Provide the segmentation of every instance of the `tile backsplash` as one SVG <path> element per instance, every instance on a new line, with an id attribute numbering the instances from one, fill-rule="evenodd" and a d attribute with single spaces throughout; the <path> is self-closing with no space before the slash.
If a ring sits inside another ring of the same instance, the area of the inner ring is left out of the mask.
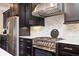
<path id="1" fill-rule="evenodd" d="M 67 39 L 72 39 L 79 38 L 79 24 L 78 23 L 76 24 L 63 24 L 64 22 L 64 15 L 59 15 L 57 16 L 53 16 L 45 18 L 45 24 L 44 28 L 40 31 L 36 32 L 31 30 L 31 36 L 38 36 L 36 37 L 42 36 L 46 36 L 51 37 L 50 34 L 51 30 L 54 29 L 58 29 L 59 31 L 59 37 L 61 37 Z"/>

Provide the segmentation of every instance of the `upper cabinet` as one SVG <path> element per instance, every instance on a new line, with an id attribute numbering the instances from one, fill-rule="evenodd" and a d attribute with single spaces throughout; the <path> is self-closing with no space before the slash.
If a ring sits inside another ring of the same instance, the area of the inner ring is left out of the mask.
<path id="1" fill-rule="evenodd" d="M 44 26 L 45 22 L 44 24 L 44 18 L 33 16 L 32 17 L 30 21 L 30 26 Z"/>
<path id="2" fill-rule="evenodd" d="M 10 9 L 6 10 L 8 11 L 3 12 L 3 28 L 7 28 L 7 23 L 8 21 L 7 20 L 10 15 Z"/>
<path id="3" fill-rule="evenodd" d="M 7 17 L 8 19 L 6 12 L 4 12 L 3 15 L 3 28 L 6 28 L 7 22 Z"/>
<path id="4" fill-rule="evenodd" d="M 29 26 L 29 21 L 31 20 L 32 14 L 32 4 L 30 3 L 20 3 L 19 6 L 19 25 L 20 27 L 24 27 Z"/>
<path id="5" fill-rule="evenodd" d="M 22 3 L 20 4 L 19 5 L 19 26 L 22 27 L 35 26 L 44 26 L 44 18 L 33 16 L 32 15 L 32 4 L 30 3 Z"/>
<path id="6" fill-rule="evenodd" d="M 22 36 L 29 36 L 30 34 L 30 30 L 29 23 L 31 19 L 32 15 L 32 4 L 30 3 L 20 3 L 18 4 L 19 12 L 18 10 L 19 14 L 18 12 L 19 20 L 19 35 Z"/>
<path id="7" fill-rule="evenodd" d="M 19 16 L 19 25 L 20 27 L 24 27 L 29 26 L 29 22 L 31 18 L 32 14 L 32 3 L 13 3 L 12 5 L 11 3 L 10 12 L 10 16 Z"/>
<path id="8" fill-rule="evenodd" d="M 79 23 L 79 3 L 64 3 L 64 14 L 65 12 L 64 16 L 65 20 L 64 18 L 64 23 L 66 24 Z"/>

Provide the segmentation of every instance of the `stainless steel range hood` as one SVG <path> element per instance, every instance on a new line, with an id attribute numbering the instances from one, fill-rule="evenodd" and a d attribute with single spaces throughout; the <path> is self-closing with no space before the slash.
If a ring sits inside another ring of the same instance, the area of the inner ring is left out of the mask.
<path id="1" fill-rule="evenodd" d="M 62 3 L 57 4 L 59 3 L 41 3 L 39 4 L 38 4 L 32 13 L 32 15 L 40 17 L 46 17 L 55 15 L 60 14 L 64 13 L 62 12 L 63 8 L 62 7 Z"/>

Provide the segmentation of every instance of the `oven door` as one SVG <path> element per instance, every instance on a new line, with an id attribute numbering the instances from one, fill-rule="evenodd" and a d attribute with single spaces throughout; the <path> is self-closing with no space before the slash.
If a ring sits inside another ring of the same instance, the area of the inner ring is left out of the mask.
<path id="1" fill-rule="evenodd" d="M 51 52 L 41 49 L 34 47 L 33 48 L 33 55 L 36 56 L 55 56 L 55 53 Z"/>

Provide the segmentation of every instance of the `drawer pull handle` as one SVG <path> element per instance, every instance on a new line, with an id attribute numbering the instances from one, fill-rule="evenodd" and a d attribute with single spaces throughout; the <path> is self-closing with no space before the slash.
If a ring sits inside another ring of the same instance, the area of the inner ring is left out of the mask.
<path id="1" fill-rule="evenodd" d="M 32 41 L 27 41 L 29 43 Z"/>
<path id="2" fill-rule="evenodd" d="M 72 50 L 72 48 L 64 47 L 64 49 L 71 50 Z"/>
<path id="3" fill-rule="evenodd" d="M 29 48 L 31 47 L 26 47 Z"/>
<path id="4" fill-rule="evenodd" d="M 23 39 L 20 39 L 20 41 L 23 41 Z"/>

